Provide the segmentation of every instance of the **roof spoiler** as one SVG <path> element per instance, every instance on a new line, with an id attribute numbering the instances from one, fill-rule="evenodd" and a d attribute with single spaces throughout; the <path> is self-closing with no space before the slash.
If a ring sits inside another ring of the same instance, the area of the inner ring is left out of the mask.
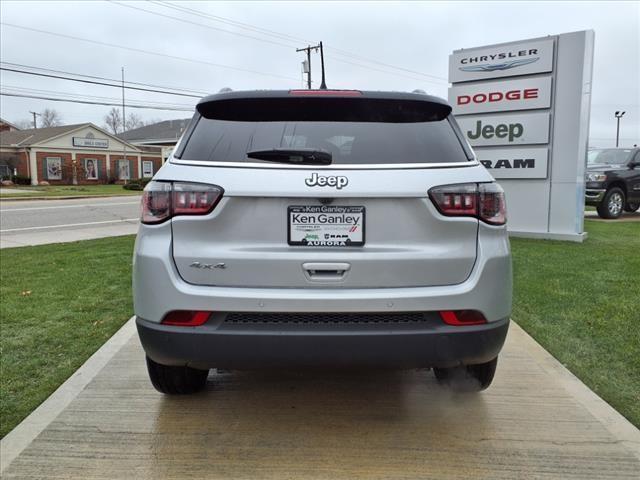
<path id="1" fill-rule="evenodd" d="M 251 122 L 286 121 L 376 122 L 393 123 L 412 123 L 444 120 L 451 112 L 451 107 L 443 100 L 426 95 L 402 93 L 367 92 L 357 95 L 351 95 L 309 92 L 303 96 L 292 92 L 236 92 L 220 95 L 213 95 L 202 100 L 196 107 L 199 114 L 208 119 Z"/>

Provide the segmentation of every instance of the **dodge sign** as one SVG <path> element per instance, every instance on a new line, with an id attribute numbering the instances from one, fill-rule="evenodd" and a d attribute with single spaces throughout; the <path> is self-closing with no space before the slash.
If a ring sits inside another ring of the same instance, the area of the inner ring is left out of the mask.
<path id="1" fill-rule="evenodd" d="M 533 78 L 522 79 L 467 85 L 455 85 L 449 89 L 449 101 L 453 107 L 454 114 L 458 115 L 475 113 L 505 111 L 548 108 L 551 104 L 551 77 Z"/>

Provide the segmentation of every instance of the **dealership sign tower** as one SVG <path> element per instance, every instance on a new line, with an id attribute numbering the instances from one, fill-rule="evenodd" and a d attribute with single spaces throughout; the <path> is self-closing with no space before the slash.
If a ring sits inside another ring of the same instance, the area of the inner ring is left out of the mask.
<path id="1" fill-rule="evenodd" d="M 584 176 L 589 125 L 594 36 L 594 31 L 582 31 L 535 39 L 454 51 L 449 57 L 449 99 L 464 135 L 475 151 L 478 159 L 494 176 L 506 192 L 510 232 L 516 235 L 581 241 L 585 236 L 583 229 L 584 201 Z"/>

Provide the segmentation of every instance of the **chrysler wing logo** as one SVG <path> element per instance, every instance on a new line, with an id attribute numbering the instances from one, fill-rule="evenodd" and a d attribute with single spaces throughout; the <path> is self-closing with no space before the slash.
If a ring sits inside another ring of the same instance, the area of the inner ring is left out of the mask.
<path id="1" fill-rule="evenodd" d="M 506 62 L 491 64 L 476 65 L 472 66 L 459 67 L 459 70 L 469 72 L 489 72 L 499 70 L 506 70 L 521 66 L 530 64 L 538 61 L 540 57 L 536 57 L 528 59 L 523 59 Z"/>

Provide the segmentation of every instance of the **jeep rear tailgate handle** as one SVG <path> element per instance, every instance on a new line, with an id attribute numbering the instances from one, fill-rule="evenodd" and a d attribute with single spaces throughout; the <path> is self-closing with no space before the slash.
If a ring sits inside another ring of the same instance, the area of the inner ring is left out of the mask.
<path id="1" fill-rule="evenodd" d="M 321 263 L 304 263 L 302 266 L 310 279 L 315 280 L 341 280 L 350 268 L 350 263 L 329 263 L 323 262 Z"/>

